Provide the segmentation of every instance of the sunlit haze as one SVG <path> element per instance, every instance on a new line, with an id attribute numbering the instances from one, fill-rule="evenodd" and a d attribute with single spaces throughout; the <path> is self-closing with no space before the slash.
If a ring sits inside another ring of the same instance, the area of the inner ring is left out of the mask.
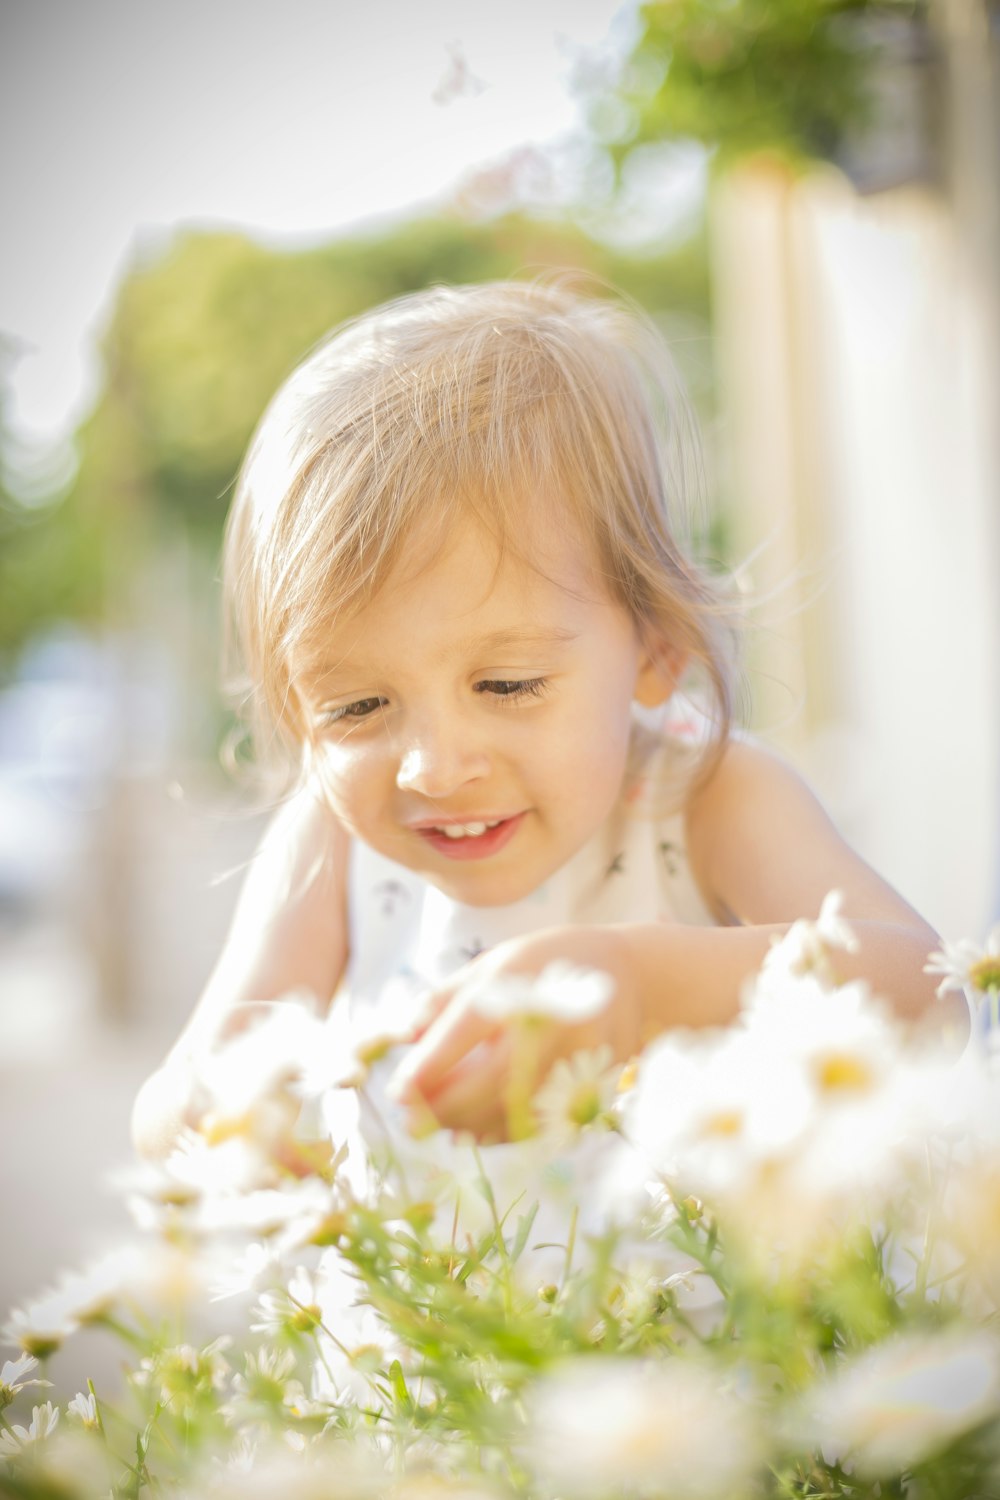
<path id="1" fill-rule="evenodd" d="M 256 0 L 175 0 L 170 6 L 101 0 L 70 7 L 57 0 L 5 6 L 0 27 L 0 127 L 7 145 L 0 279 L 0 328 L 16 347 L 9 424 L 21 438 L 51 439 L 70 429 L 93 396 L 96 371 L 94 343 L 118 279 L 136 253 L 182 225 L 239 225 L 273 243 L 304 243 L 445 200 L 475 171 L 526 145 L 556 146 L 580 128 L 582 110 L 574 82 L 622 45 L 635 6 L 616 0 L 540 0 L 503 7 L 448 0 L 419 4 L 291 0 L 279 7 Z"/>

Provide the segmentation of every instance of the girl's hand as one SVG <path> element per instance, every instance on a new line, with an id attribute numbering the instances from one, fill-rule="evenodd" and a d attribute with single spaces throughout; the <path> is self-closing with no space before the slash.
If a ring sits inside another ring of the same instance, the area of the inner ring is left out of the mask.
<path id="1" fill-rule="evenodd" d="M 411 1128 L 438 1126 L 471 1132 L 482 1140 L 501 1140 L 523 1134 L 523 1108 L 558 1058 L 607 1043 L 616 1059 L 626 1061 L 640 1049 L 642 1026 L 637 978 L 624 932 L 610 927 L 561 927 L 508 941 L 479 956 L 433 994 L 430 1004 L 435 1016 L 409 1050 L 388 1086 L 393 1096 L 410 1107 Z M 615 988 L 607 1005 L 588 1021 L 569 1023 L 548 1017 L 518 1015 L 502 1022 L 485 1015 L 476 1007 L 476 996 L 492 977 L 536 975 L 557 961 L 608 974 Z"/>

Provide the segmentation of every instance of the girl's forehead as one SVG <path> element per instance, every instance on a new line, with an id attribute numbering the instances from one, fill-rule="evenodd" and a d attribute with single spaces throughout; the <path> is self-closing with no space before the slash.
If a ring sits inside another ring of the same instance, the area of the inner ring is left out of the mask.
<path id="1" fill-rule="evenodd" d="M 438 587 L 443 586 L 442 609 L 456 593 L 471 607 L 478 603 L 501 606 L 512 601 L 540 601 L 553 594 L 578 598 L 602 595 L 600 563 L 577 521 L 562 504 L 530 503 L 518 500 L 498 513 L 471 512 L 455 516 L 449 525 L 426 539 L 426 544 L 403 548 L 372 602 L 395 593 L 428 592 L 433 598 Z"/>
<path id="2" fill-rule="evenodd" d="M 359 662 L 390 647 L 407 650 L 417 644 L 449 654 L 494 653 L 507 649 L 560 647 L 577 638 L 585 615 L 611 604 L 587 546 L 580 538 L 539 525 L 526 525 L 524 535 L 511 539 L 468 517 L 448 530 L 436 547 L 403 552 L 368 600 L 345 615 L 331 617 L 312 663 L 326 674 L 349 662 Z"/>

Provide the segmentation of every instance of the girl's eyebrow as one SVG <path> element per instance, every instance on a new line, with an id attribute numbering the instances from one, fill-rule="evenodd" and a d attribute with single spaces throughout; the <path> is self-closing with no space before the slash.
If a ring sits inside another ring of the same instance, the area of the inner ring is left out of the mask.
<path id="1" fill-rule="evenodd" d="M 456 641 L 447 655 L 460 656 L 479 656 L 517 647 L 550 647 L 567 645 L 578 639 L 580 632 L 560 627 L 525 626 L 499 630 L 469 641 Z M 321 671 L 317 676 L 326 692 L 335 691 L 341 683 L 352 678 L 357 679 L 372 675 L 372 665 L 361 659 L 354 659 L 348 654 L 336 664 Z"/>
<path id="2" fill-rule="evenodd" d="M 578 631 L 553 626 L 549 628 L 539 627 L 525 627 L 502 630 L 491 633 L 470 643 L 468 649 L 475 651 L 486 651 L 491 652 L 511 646 L 545 646 L 569 644 L 579 637 Z"/>

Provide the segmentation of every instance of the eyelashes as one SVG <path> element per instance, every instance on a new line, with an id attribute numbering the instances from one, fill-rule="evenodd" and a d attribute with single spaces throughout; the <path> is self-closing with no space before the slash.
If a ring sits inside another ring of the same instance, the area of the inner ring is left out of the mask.
<path id="1" fill-rule="evenodd" d="M 498 702 L 505 703 L 531 697 L 541 698 L 548 689 L 548 680 L 542 677 L 532 679 L 510 680 L 485 680 L 475 684 L 475 691 L 481 694 L 486 693 L 496 697 Z"/>
<path id="2" fill-rule="evenodd" d="M 542 698 L 549 688 L 548 678 L 543 677 L 525 679 L 485 679 L 474 684 L 474 692 L 491 697 L 499 704 L 507 704 L 532 698 Z M 380 696 L 371 696 L 325 711 L 322 717 L 324 725 L 328 727 L 340 724 L 359 725 L 369 720 L 388 706 L 386 699 Z"/>
<path id="3" fill-rule="evenodd" d="M 369 697 L 332 709 L 326 710 L 323 715 L 323 720 L 326 725 L 330 725 L 351 720 L 358 721 L 366 719 L 385 706 L 385 700 L 380 697 Z"/>

